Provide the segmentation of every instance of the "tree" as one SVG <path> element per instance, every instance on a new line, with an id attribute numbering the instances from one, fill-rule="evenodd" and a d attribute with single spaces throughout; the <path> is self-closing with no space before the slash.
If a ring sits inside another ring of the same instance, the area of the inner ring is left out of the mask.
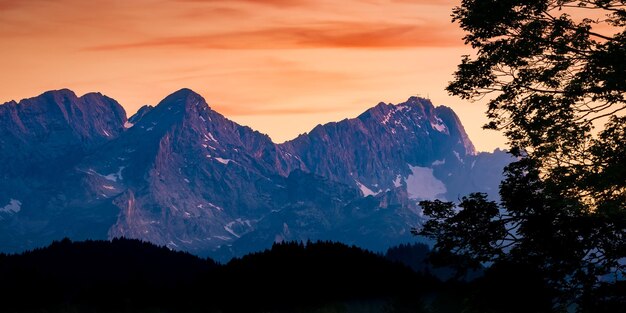
<path id="1" fill-rule="evenodd" d="M 477 51 L 475 56 L 464 56 L 447 91 L 468 100 L 486 99 L 489 122 L 484 128 L 503 131 L 508 140 L 510 152 L 519 159 L 505 169 L 505 178 L 500 187 L 501 204 L 490 201 L 482 194 L 473 194 L 462 199 L 458 205 L 449 202 L 433 201 L 421 202 L 425 213 L 432 218 L 417 233 L 436 239 L 435 251 L 462 261 L 466 265 L 503 262 L 533 265 L 560 294 L 557 303 L 563 306 L 574 300 L 583 305 L 604 284 L 612 282 L 626 271 L 626 82 L 626 1 L 593 0 L 581 1 L 534 0 L 463 0 L 461 5 L 453 10 L 453 18 L 467 33 L 463 40 Z"/>

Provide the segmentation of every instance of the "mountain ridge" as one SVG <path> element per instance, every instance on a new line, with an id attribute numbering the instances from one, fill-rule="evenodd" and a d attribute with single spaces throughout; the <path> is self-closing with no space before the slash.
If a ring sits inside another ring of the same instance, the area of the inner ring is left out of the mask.
<path id="1" fill-rule="evenodd" d="M 418 199 L 452 198 L 467 191 L 486 191 L 497 186 L 505 158 L 501 155 L 476 153 L 457 116 L 448 108 L 434 106 L 429 100 L 413 97 L 404 103 L 396 105 L 381 103 L 354 118 L 320 125 L 288 142 L 276 145 L 267 135 L 236 123 L 210 108 L 203 97 L 189 89 L 181 89 L 171 94 L 154 106 L 145 106 L 128 119 L 120 104 L 97 92 L 78 97 L 69 90 L 52 91 L 23 101 L 52 106 L 70 105 L 66 115 L 59 109 L 50 119 L 73 121 L 74 112 L 80 112 L 83 120 L 95 122 L 78 130 L 97 139 L 80 142 L 82 152 L 56 166 L 56 175 L 41 174 L 42 178 L 5 173 L 0 185 L 12 187 L 0 190 L 0 236 L 9 239 L 0 245 L 0 250 L 18 250 L 46 244 L 51 240 L 68 236 L 73 239 L 136 238 L 203 255 L 213 255 L 223 259 L 264 248 L 277 241 L 338 238 L 345 242 L 380 250 L 387 245 L 411 240 L 410 230 L 421 220 Z M 11 118 L 3 110 L 0 105 L 0 119 Z M 50 167 L 50 159 L 43 158 L 42 164 Z M 56 127 L 44 130 L 55 135 Z M 84 106 L 93 106 L 100 111 L 88 110 Z"/>
<path id="2" fill-rule="evenodd" d="M 380 102 L 373 107 L 367 109 L 355 117 L 347 118 L 337 121 L 331 121 L 324 123 L 317 124 L 311 131 L 302 133 L 295 136 L 294 138 L 288 139 L 282 142 L 275 142 L 272 138 L 272 142 L 279 145 L 295 140 L 299 137 L 308 135 L 315 129 L 318 127 L 342 122 L 346 120 L 358 119 L 372 110 L 380 106 L 395 107 L 401 106 L 405 104 L 417 101 L 423 101 L 430 104 L 435 109 L 444 109 L 448 111 L 455 112 L 450 107 L 443 105 L 434 106 L 430 99 L 414 96 L 410 96 L 407 101 L 395 104 L 390 102 Z M 18 101 L 14 100 L 10 100 L 0 104 L 0 107 L 7 105 L 19 105 L 19 103 L 25 100 L 37 99 L 47 94 L 66 93 L 72 94 L 80 99 L 86 96 L 97 95 L 116 101 L 114 99 L 96 91 L 88 92 L 79 97 L 73 90 L 66 88 L 62 88 L 60 89 L 48 90 L 37 96 L 22 99 Z M 127 117 L 127 121 L 133 123 L 133 124 L 156 106 L 147 104 L 142 106 L 131 115 Z M 164 99 L 180 92 L 188 93 L 192 93 L 201 97 L 206 102 L 203 97 L 191 89 L 187 88 L 182 88 L 169 95 Z M 474 154 L 481 152 L 485 152 L 489 153 L 494 151 L 476 151 L 471 142 L 469 142 Z M 253 129 L 249 126 L 242 125 L 262 134 L 271 138 L 268 134 Z M 460 121 L 457 115 L 456 117 L 459 123 Z M 127 114 L 126 109 L 122 107 Z M 208 105 L 207 103 L 208 108 L 212 108 Z M 131 126 L 125 127 L 130 128 Z"/>

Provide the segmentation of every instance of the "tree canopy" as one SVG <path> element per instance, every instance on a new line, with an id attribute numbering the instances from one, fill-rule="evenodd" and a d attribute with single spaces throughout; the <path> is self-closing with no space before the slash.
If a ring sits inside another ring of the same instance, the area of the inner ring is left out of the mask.
<path id="1" fill-rule="evenodd" d="M 486 100 L 489 122 L 485 128 L 503 131 L 507 138 L 511 153 L 519 159 L 505 169 L 505 178 L 500 187 L 501 203 L 489 201 L 485 194 L 473 194 L 463 198 L 458 205 L 451 202 L 431 201 L 421 202 L 425 213 L 431 217 L 417 233 L 437 239 L 436 250 L 467 265 L 496 262 L 509 262 L 533 265 L 560 294 L 558 301 L 562 308 L 572 300 L 582 304 L 600 299 L 591 295 L 603 285 L 623 279 L 626 268 L 626 74 L 626 1 L 592 0 L 582 1 L 530 0 L 465 0 L 453 10 L 453 18 L 467 33 L 463 40 L 477 51 L 474 56 L 464 56 L 447 91 L 468 100 Z"/>

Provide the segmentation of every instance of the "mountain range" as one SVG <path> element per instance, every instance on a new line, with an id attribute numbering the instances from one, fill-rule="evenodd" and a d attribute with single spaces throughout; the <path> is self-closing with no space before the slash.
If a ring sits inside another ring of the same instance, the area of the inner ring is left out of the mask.
<path id="1" fill-rule="evenodd" d="M 0 104 L 0 239 L 0 252 L 15 252 L 46 245 L 53 240 L 68 237 L 75 240 L 125 237 L 145 240 L 174 249 L 225 259 L 268 247 L 275 242 L 295 240 L 336 240 L 380 251 L 391 245 L 412 240 L 410 229 L 423 221 L 418 201 L 430 199 L 455 200 L 470 192 L 487 192 L 495 199 L 503 167 L 512 160 L 506 152 L 497 150 L 492 153 L 477 153 L 455 112 L 444 106 L 435 107 L 428 99 L 413 97 L 399 104 L 380 103 L 354 118 L 317 126 L 310 132 L 278 145 L 266 135 L 236 123 L 211 109 L 203 97 L 188 89 L 176 91 L 154 106 L 144 106 L 130 118 L 118 102 L 99 93 L 90 93 L 79 97 L 72 91 L 66 89 L 47 92 L 37 97 Z"/>

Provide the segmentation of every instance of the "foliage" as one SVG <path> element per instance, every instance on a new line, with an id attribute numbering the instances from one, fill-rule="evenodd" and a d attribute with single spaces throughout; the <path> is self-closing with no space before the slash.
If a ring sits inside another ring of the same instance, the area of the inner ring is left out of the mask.
<path id="1" fill-rule="evenodd" d="M 464 38 L 465 42 L 477 50 L 477 57 L 464 56 L 453 81 L 448 87 L 448 91 L 465 99 L 477 99 L 485 97 L 489 99 L 487 115 L 492 120 L 486 127 L 505 131 L 514 154 L 521 155 L 528 153 L 552 166 L 576 164 L 583 160 L 589 144 L 593 122 L 603 117 L 617 114 L 626 109 L 626 62 L 626 7 L 626 2 L 602 0 L 574 1 L 552 0 L 463 0 L 461 6 L 454 9 L 454 18 L 468 34 Z"/>
<path id="2" fill-rule="evenodd" d="M 581 306 L 605 284 L 624 276 L 626 255 L 626 74 L 626 1 L 594 0 L 575 1 L 547 0 L 463 0 L 461 5 L 453 10 L 453 17 L 467 33 L 464 41 L 476 50 L 476 56 L 464 56 L 448 89 L 449 93 L 471 100 L 487 99 L 488 103 L 487 115 L 491 121 L 484 127 L 504 131 L 513 154 L 519 159 L 505 169 L 505 178 L 500 187 L 501 205 L 489 200 L 484 194 L 473 194 L 463 198 L 458 205 L 449 202 L 433 201 L 422 202 L 424 212 L 432 218 L 417 232 L 438 240 L 435 248 L 439 257 L 467 268 L 481 264 L 504 263 L 531 265 L 558 294 L 557 308 L 563 309 L 575 299 Z"/>

